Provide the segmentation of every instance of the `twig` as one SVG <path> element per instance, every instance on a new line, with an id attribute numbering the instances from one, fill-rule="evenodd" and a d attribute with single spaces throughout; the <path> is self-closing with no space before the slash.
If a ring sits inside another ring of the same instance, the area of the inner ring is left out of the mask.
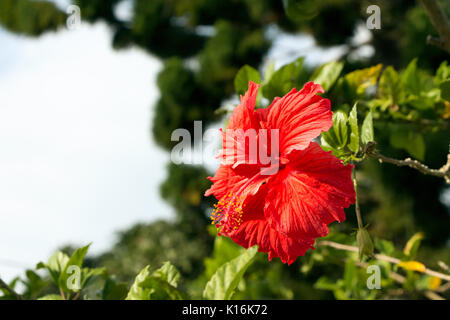
<path id="1" fill-rule="evenodd" d="M 442 49 L 450 53 L 450 23 L 447 18 L 444 12 L 439 4 L 437 0 L 420 0 L 430 20 L 434 27 L 437 31 L 440 37 L 437 41 L 432 39 L 431 43 L 436 44 Z M 426 40 L 430 43 L 430 37 Z"/>
<path id="2" fill-rule="evenodd" d="M 445 285 L 438 288 L 434 291 L 429 290 L 425 290 L 423 293 L 428 299 L 433 300 L 445 300 L 445 299 L 435 292 L 445 292 L 445 290 L 439 290 L 440 288 L 445 286 Z M 406 278 L 404 276 L 393 271 L 389 271 L 389 277 L 399 284 L 403 284 L 406 282 Z M 368 263 L 358 262 L 357 260 L 356 264 L 361 267 L 366 268 L 368 267 Z M 404 294 L 403 290 L 402 289 L 400 295 Z M 450 282 L 447 282 L 446 285 L 450 284 Z"/>
<path id="3" fill-rule="evenodd" d="M 432 169 L 417 160 L 412 159 L 408 158 L 404 160 L 400 160 L 388 157 L 383 155 L 379 153 L 374 150 L 374 144 L 373 147 L 367 147 L 367 155 L 371 157 L 376 158 L 381 163 L 385 162 L 397 165 L 398 166 L 407 166 L 415 169 L 419 171 L 424 174 L 444 178 L 446 183 L 450 184 L 450 154 L 447 155 L 447 163 L 438 169 Z"/>
<path id="4" fill-rule="evenodd" d="M 23 300 L 23 297 L 17 293 L 1 279 L 0 280 L 0 287 L 6 290 L 18 300 Z"/>
<path id="5" fill-rule="evenodd" d="M 426 290 L 425 292 L 424 290 L 424 294 L 428 299 L 433 300 L 445 300 L 445 299 L 436 293 L 430 290 Z"/>
<path id="6" fill-rule="evenodd" d="M 350 251 L 354 252 L 358 252 L 358 247 L 354 246 L 346 245 L 331 241 L 325 240 L 317 242 L 317 245 L 326 246 L 334 248 L 340 250 Z M 428 268 L 425 268 L 425 271 L 422 273 L 439 278 L 443 280 L 450 281 L 450 275 L 448 275 L 432 270 Z M 386 261 L 394 264 L 398 264 L 402 261 L 400 259 L 388 256 L 381 254 L 374 254 L 374 257 L 379 260 Z"/>

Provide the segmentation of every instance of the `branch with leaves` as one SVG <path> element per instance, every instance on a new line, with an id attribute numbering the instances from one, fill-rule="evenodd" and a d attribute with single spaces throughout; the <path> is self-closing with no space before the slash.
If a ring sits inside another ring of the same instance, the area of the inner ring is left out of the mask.
<path id="1" fill-rule="evenodd" d="M 430 20 L 437 31 L 440 37 L 441 38 L 436 38 L 430 35 L 427 38 L 427 42 L 440 48 L 450 53 L 450 23 L 447 17 L 442 8 L 439 4 L 437 0 L 420 0 L 421 3 L 430 19 Z"/>
<path id="2" fill-rule="evenodd" d="M 359 248 L 355 246 L 346 245 L 331 241 L 326 240 L 322 240 L 317 243 L 318 246 L 326 246 L 331 247 L 338 250 L 342 250 L 354 252 L 358 252 Z M 427 275 L 439 278 L 446 281 L 450 281 L 450 275 L 444 274 L 434 270 L 425 267 L 422 272 Z M 402 263 L 402 260 L 382 254 L 373 254 L 374 258 L 378 260 L 386 261 L 393 264 L 397 265 Z"/>
<path id="3" fill-rule="evenodd" d="M 22 300 L 24 298 L 21 295 L 16 292 L 0 278 L 0 288 L 2 288 L 6 290 L 10 295 L 14 297 L 18 300 Z"/>

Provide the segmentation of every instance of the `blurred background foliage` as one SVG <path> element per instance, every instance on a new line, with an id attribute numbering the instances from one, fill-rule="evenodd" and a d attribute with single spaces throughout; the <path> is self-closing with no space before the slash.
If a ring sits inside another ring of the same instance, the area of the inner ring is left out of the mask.
<path id="1" fill-rule="evenodd" d="M 432 101 L 432 108 L 419 109 L 410 106 L 427 104 L 427 96 L 410 100 L 391 91 L 400 80 L 397 72 L 420 72 L 421 76 L 414 75 L 410 79 L 423 79 L 424 83 L 406 83 L 416 90 L 427 87 L 438 69 L 444 81 L 449 76 L 447 68 L 437 69 L 448 57 L 447 53 L 426 43 L 427 34 L 436 34 L 424 10 L 417 1 L 301 0 L 151 0 L 132 0 L 133 16 L 125 22 L 116 16 L 115 7 L 124 0 L 73 0 L 81 9 L 82 19 L 91 23 L 102 21 L 108 24 L 112 32 L 111 45 L 118 50 L 137 45 L 164 61 L 164 67 L 157 77 L 160 97 L 155 107 L 152 134 L 158 144 L 169 152 L 174 144 L 169 137 L 175 128 L 186 128 L 193 131 L 193 121 L 202 119 L 204 127 L 221 119 L 217 110 L 235 95 L 235 76 L 244 64 L 261 71 L 274 39 L 270 30 L 276 30 L 276 34 L 308 34 L 324 49 L 339 45 L 346 49 L 340 59 L 343 76 L 326 95 L 331 99 L 334 110 L 350 111 L 350 103 L 365 98 L 364 89 L 359 91 L 353 86 L 363 84 L 365 74 L 352 71 L 382 64 L 377 70 L 372 69 L 375 84 L 380 79 L 377 95 L 363 102 L 359 110 L 364 114 L 369 108 L 380 111 L 374 113 L 377 146 L 387 155 L 398 159 L 413 155 L 434 169 L 441 166 L 449 150 L 449 105 Z M 145 265 L 158 266 L 169 260 L 179 269 L 183 279 L 182 286 L 194 296 L 200 297 L 202 285 L 222 263 L 238 255 L 239 248 L 227 239 L 218 238 L 208 228 L 208 214 L 213 200 L 202 196 L 210 183 L 205 179 L 210 174 L 203 167 L 168 164 L 168 178 L 161 186 L 161 196 L 172 205 L 176 213 L 175 219 L 138 225 L 118 233 L 116 242 L 107 253 L 87 259 L 91 267 L 104 267 L 121 281 L 131 283 L 136 275 Z M 373 238 L 389 239 L 394 247 L 401 248 L 415 232 L 423 232 L 425 236 L 417 259 L 430 262 L 429 267 L 436 267 L 436 261 L 450 261 L 449 239 L 450 233 L 449 190 L 442 179 L 423 175 L 412 169 L 379 164 L 376 160 L 369 160 L 358 166 L 360 206 Z M 353 263 L 341 263 L 349 254 L 328 248 L 319 248 L 287 267 L 278 260 L 268 263 L 266 255 L 259 254 L 247 274 L 246 281 L 239 284 L 237 298 L 266 298 L 301 299 L 324 298 L 373 298 L 368 291 L 352 281 L 360 271 Z M 30 36 L 38 36 L 47 31 L 54 31 L 65 26 L 67 15 L 51 2 L 26 0 L 0 0 L 0 24 L 9 31 Z M 370 30 L 371 38 L 363 43 L 356 43 L 354 38 L 367 19 L 366 8 L 373 3 L 381 7 L 381 30 Z M 356 223 L 352 206 L 347 213 L 347 222 L 333 226 L 333 235 L 345 243 L 354 243 L 354 235 L 350 235 Z M 298 88 L 311 76 L 316 66 L 302 65 L 293 78 Z M 415 292 L 391 292 L 386 289 L 376 298 L 418 298 Z M 359 54 L 368 45 L 374 52 L 369 56 Z M 267 88 L 268 96 L 277 95 L 277 88 Z M 39 288 L 39 281 L 30 273 L 28 277 L 34 279 L 33 285 Z M 67 246 L 63 251 L 71 254 L 74 250 Z M 300 56 L 293 52 L 291 61 Z M 420 146 L 413 150 L 407 146 Z"/>

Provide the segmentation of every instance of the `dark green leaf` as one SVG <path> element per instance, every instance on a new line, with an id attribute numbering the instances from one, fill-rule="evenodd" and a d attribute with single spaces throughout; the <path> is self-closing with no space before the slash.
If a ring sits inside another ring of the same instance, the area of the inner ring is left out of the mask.
<path id="1" fill-rule="evenodd" d="M 298 88 L 302 85 L 300 82 L 300 78 L 303 62 L 303 58 L 300 58 L 289 64 L 285 65 L 278 70 L 274 72 L 267 84 L 262 87 L 262 92 L 265 97 L 270 100 L 278 96 L 280 97 L 284 95 L 289 92 L 293 88 Z"/>
<path id="2" fill-rule="evenodd" d="M 442 82 L 441 82 L 440 86 L 441 94 L 442 99 L 449 101 L 450 101 L 450 80 L 446 80 Z"/>

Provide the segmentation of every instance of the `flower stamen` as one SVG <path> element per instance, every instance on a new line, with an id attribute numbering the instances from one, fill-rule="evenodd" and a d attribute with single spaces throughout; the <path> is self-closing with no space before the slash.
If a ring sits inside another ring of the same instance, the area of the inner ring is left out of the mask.
<path id="1" fill-rule="evenodd" d="M 242 222 L 243 208 L 243 202 L 241 198 L 236 196 L 233 192 L 230 192 L 221 199 L 220 199 L 218 203 L 214 205 L 214 209 L 210 217 L 212 221 L 211 224 L 215 224 L 219 231 L 218 235 L 222 234 L 226 235 L 230 233 L 238 228 Z"/>

